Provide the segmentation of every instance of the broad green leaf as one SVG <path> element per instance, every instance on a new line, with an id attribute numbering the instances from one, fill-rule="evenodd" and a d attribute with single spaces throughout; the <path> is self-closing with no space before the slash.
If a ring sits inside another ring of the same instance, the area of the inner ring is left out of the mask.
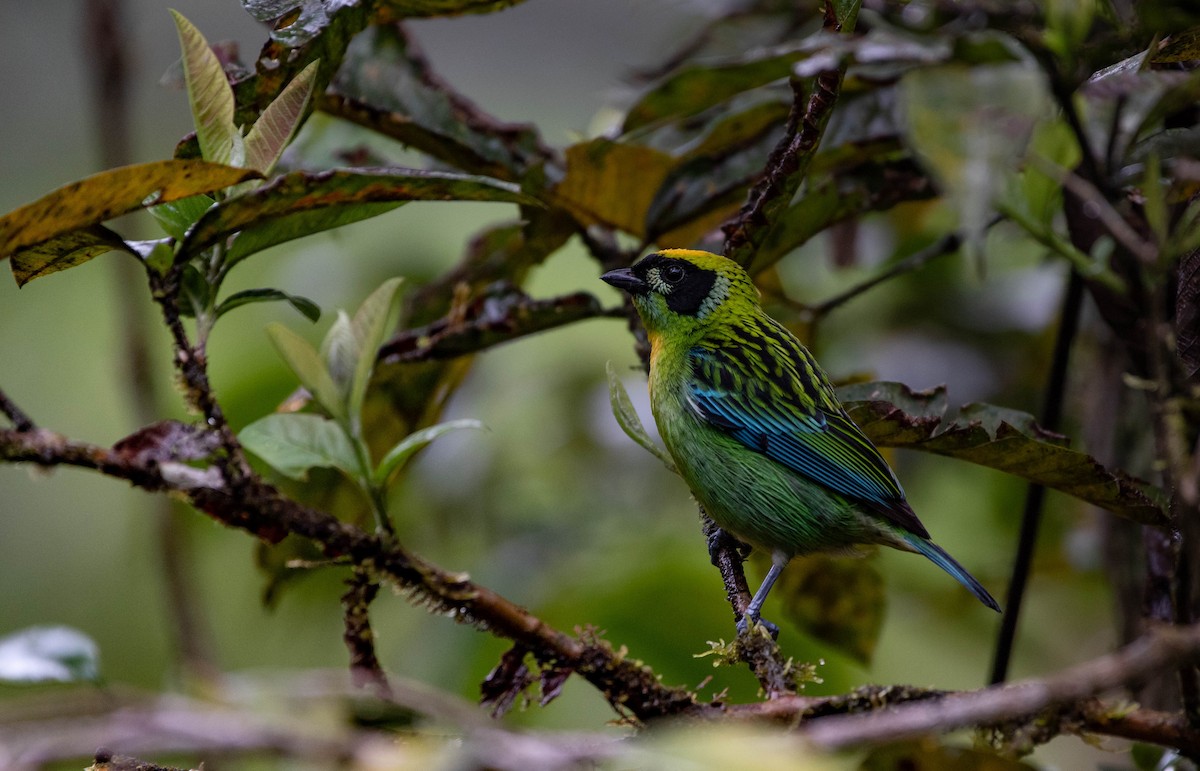
<path id="1" fill-rule="evenodd" d="M 553 193 L 556 202 L 571 212 L 583 226 L 602 224 L 615 227 L 640 237 L 645 237 L 646 214 L 658 190 L 677 161 L 667 154 L 647 147 L 617 143 L 607 139 L 596 139 L 569 147 L 566 152 L 567 173 Z"/>
<path id="2" fill-rule="evenodd" d="M 208 195 L 197 195 L 152 207 L 148 210 L 155 218 L 166 233 L 178 241 L 183 239 L 188 231 L 204 214 L 215 202 L 215 199 Z"/>
<path id="3" fill-rule="evenodd" d="M 219 317 L 229 311 L 246 304 L 277 301 L 286 301 L 299 312 L 314 323 L 319 320 L 321 311 L 317 304 L 305 297 L 290 294 L 277 289 L 264 288 L 244 290 L 233 294 L 216 306 L 216 315 Z"/>
<path id="4" fill-rule="evenodd" d="M 836 21 L 842 33 L 848 33 L 853 31 L 861 5 L 861 0 L 832 0 L 832 7 Z"/>
<path id="5" fill-rule="evenodd" d="M 620 427 L 632 440 L 656 457 L 673 473 L 679 473 L 674 461 L 665 450 L 659 447 L 647 433 L 625 388 L 611 361 L 606 366 L 612 412 Z"/>
<path id="6" fill-rule="evenodd" d="M 267 106 L 245 137 L 245 165 L 266 174 L 272 169 L 298 128 L 305 114 L 318 70 L 318 61 L 308 64 L 284 89 L 280 95 Z"/>
<path id="7" fill-rule="evenodd" d="M 1088 454 L 1065 447 L 1065 437 L 1042 430 L 1030 414 L 980 403 L 965 405 L 954 415 L 948 408 L 944 389 L 916 393 L 897 383 L 878 382 L 852 385 L 837 390 L 854 420 L 877 445 L 920 450 L 959 459 L 1000 470 L 1078 498 L 1142 524 L 1165 525 L 1167 521 L 1162 505 L 1163 493 L 1150 484 L 1119 469 L 1109 469 Z"/>
<path id="8" fill-rule="evenodd" d="M 514 185 L 476 176 L 412 170 L 340 170 L 321 172 L 296 171 L 282 176 L 247 193 L 227 199 L 208 211 L 188 234 L 179 249 L 177 260 L 185 260 L 234 233 L 253 227 L 260 227 L 302 212 L 372 203 L 423 200 L 446 200 L 508 202 L 536 205 L 536 201 L 523 193 Z"/>
<path id="9" fill-rule="evenodd" d="M 336 419 L 341 420 L 346 416 L 344 400 L 324 361 L 315 348 L 305 339 L 281 324 L 273 323 L 266 327 L 268 336 L 282 357 L 304 387 L 309 391 L 320 406 Z"/>
<path id="10" fill-rule="evenodd" d="M 18 285 L 23 286 L 34 279 L 71 268 L 89 261 L 98 255 L 111 251 L 122 251 L 132 254 L 136 254 L 132 248 L 114 232 L 102 225 L 94 225 L 62 234 L 28 248 L 23 249 L 12 255 L 10 267 Z"/>
<path id="11" fill-rule="evenodd" d="M 402 278 L 390 278 L 367 297 L 357 310 L 352 320 L 352 330 L 357 351 L 357 359 L 354 364 L 354 373 L 349 387 L 347 412 L 353 425 L 361 419 L 362 406 L 379 350 L 394 323 L 398 309 L 398 294 Z"/>
<path id="12" fill-rule="evenodd" d="M 376 485 L 386 485 L 390 477 L 397 471 L 418 451 L 442 435 L 451 431 L 462 429 L 481 429 L 485 427 L 480 421 L 469 419 L 459 419 L 445 422 L 422 429 L 406 437 L 391 449 L 380 462 L 372 474 L 372 483 Z"/>
<path id="13" fill-rule="evenodd" d="M 374 217 L 400 207 L 406 202 L 384 202 L 332 207 L 285 216 L 268 222 L 261 226 L 251 226 L 237 234 L 226 254 L 226 265 L 232 265 L 253 254 L 284 242 Z"/>
<path id="14" fill-rule="evenodd" d="M 329 98 L 344 106 L 336 114 L 390 137 L 461 170 L 512 181 L 518 180 L 530 164 L 549 157 L 534 126 L 464 119 L 465 110 L 479 111 L 446 90 L 401 25 L 371 26 L 356 37 L 331 85 Z"/>
<path id="15" fill-rule="evenodd" d="M 245 165 L 241 134 L 234 122 L 234 96 L 221 64 L 201 32 L 184 17 L 172 8 L 171 12 L 176 25 L 181 48 L 185 82 L 202 157 L 210 162 L 241 166 Z"/>
<path id="16" fill-rule="evenodd" d="M 668 118 L 678 118 L 696 114 L 746 91 L 789 78 L 794 64 L 812 54 L 811 46 L 806 43 L 765 50 L 757 50 L 733 59 L 721 62 L 690 65 L 670 76 L 646 94 L 628 111 L 621 131 L 628 132 Z"/>
<path id="17" fill-rule="evenodd" d="M 272 413 L 243 428 L 238 437 L 243 446 L 285 476 L 300 480 L 306 479 L 308 469 L 315 467 L 331 467 L 340 470 L 353 480 L 361 479 L 362 474 L 355 449 L 342 426 L 334 421 L 319 415 L 300 413 Z"/>
<path id="18" fill-rule="evenodd" d="M 22 249 L 72 231 L 98 224 L 138 209 L 220 189 L 259 176 L 257 172 L 192 159 L 160 161 L 123 167 L 103 172 L 64 186 L 0 218 L 0 260 Z"/>
<path id="19" fill-rule="evenodd" d="M 884 582 L 869 559 L 818 554 L 793 558 L 775 590 L 782 599 L 785 614 L 810 636 L 828 643 L 847 653 L 865 666 L 870 664 L 883 624 L 887 604 Z"/>
<path id="20" fill-rule="evenodd" d="M 906 140 L 937 179 L 947 200 L 955 207 L 966 246 L 978 249 L 994 210 L 993 203 L 1026 150 L 1027 142 L 1037 121 L 1054 112 L 1040 70 L 1028 63 L 981 66 L 944 65 L 915 70 L 904 77 L 900 91 L 907 119 Z"/>
<path id="21" fill-rule="evenodd" d="M 376 15 L 375 21 L 381 24 L 409 18 L 489 13 L 519 4 L 525 0 L 390 0 L 377 10 L 359 0 L 350 0 L 332 4 L 327 0 L 242 0 L 242 5 L 254 18 L 264 22 L 272 22 L 287 16 L 287 23 L 276 27 L 275 37 L 291 46 L 301 45 L 322 34 L 331 22 L 333 14 L 342 6 L 363 6 Z"/>
<path id="22" fill-rule="evenodd" d="M 0 638 L 0 682 L 18 683 L 95 681 L 99 679 L 99 648 L 92 639 L 78 630 L 64 626 L 29 627 Z"/>

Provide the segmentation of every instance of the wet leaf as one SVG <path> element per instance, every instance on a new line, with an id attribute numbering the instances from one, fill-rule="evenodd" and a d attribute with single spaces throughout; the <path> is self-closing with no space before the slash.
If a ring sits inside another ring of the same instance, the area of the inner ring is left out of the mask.
<path id="1" fill-rule="evenodd" d="M 370 128 L 377 128 L 396 140 L 462 170 L 514 181 L 530 163 L 548 155 L 536 130 L 529 125 L 509 124 L 478 117 L 478 110 L 447 91 L 403 29 L 397 26 L 375 26 L 359 35 L 346 53 L 346 59 L 330 87 L 335 99 L 353 100 L 354 107 L 343 107 L 343 114 Z"/>
<path id="2" fill-rule="evenodd" d="M 240 166 L 245 165 L 241 133 L 234 122 L 234 96 L 221 64 L 201 32 L 177 11 L 170 10 L 176 25 L 181 48 L 183 52 L 182 62 L 191 110 L 202 157 L 210 162 Z"/>
<path id="3" fill-rule="evenodd" d="M 405 465 L 413 455 L 439 437 L 452 431 L 463 429 L 483 429 L 484 425 L 480 421 L 469 419 L 462 419 L 449 421 L 424 428 L 404 438 L 386 454 L 372 474 L 372 482 L 377 485 L 384 485 L 393 474 Z"/>
<path id="4" fill-rule="evenodd" d="M 27 628 L 0 638 L 0 681 L 19 683 L 95 681 L 99 679 L 99 648 L 92 639 L 78 630 L 64 626 L 45 626 Z"/>
<path id="5" fill-rule="evenodd" d="M 843 650 L 865 666 L 870 664 L 882 628 L 886 607 L 886 594 L 883 580 L 870 561 L 862 558 L 833 556 L 820 554 L 794 558 L 779 580 L 777 591 L 783 599 L 784 612 L 801 629 L 811 636 Z"/>
<path id="6" fill-rule="evenodd" d="M 566 208 L 585 226 L 604 224 L 641 237 L 646 236 L 646 214 L 659 188 L 676 162 L 670 155 L 647 147 L 617 143 L 607 139 L 596 139 L 569 147 L 566 152 L 567 168 L 565 178 L 553 192 L 555 202 Z"/>
<path id="7" fill-rule="evenodd" d="M 273 228 L 250 237 L 259 244 L 273 244 L 304 235 L 297 227 L 298 223 L 321 227 L 364 218 L 346 212 L 327 218 L 287 219 L 297 214 L 319 210 L 346 209 L 368 204 L 422 200 L 490 201 L 537 204 L 513 185 L 477 176 L 410 170 L 337 170 L 321 172 L 298 171 L 287 174 L 249 192 L 223 201 L 211 209 L 197 222 L 179 248 L 177 260 L 185 260 L 234 233 L 255 228 Z M 376 206 L 360 214 L 371 216 L 385 210 Z M 246 247 L 238 252 L 243 259 L 249 253 Z"/>
<path id="8" fill-rule="evenodd" d="M 342 394 L 320 354 L 309 342 L 291 330 L 279 323 L 271 323 L 266 329 L 269 338 L 300 382 L 312 395 L 325 411 L 335 418 L 340 420 L 346 416 L 346 408 Z"/>
<path id="9" fill-rule="evenodd" d="M 764 50 L 758 50 L 734 59 L 722 62 L 690 65 L 671 75 L 643 96 L 627 113 L 622 132 L 629 132 L 661 120 L 695 115 L 743 92 L 789 78 L 794 64 L 812 53 L 808 43 Z"/>
<path id="10" fill-rule="evenodd" d="M 285 301 L 307 318 L 314 323 L 319 320 L 321 312 L 317 304 L 305 297 L 290 294 L 277 289 L 266 288 L 238 291 L 224 300 L 216 307 L 217 318 L 234 309 L 247 304 L 278 301 Z"/>
<path id="11" fill-rule="evenodd" d="M 666 451 L 658 446 L 646 431 L 620 378 L 610 360 L 606 365 L 611 405 L 614 416 L 622 429 L 632 440 L 656 457 L 673 473 L 679 473 L 673 461 Z"/>
<path id="12" fill-rule="evenodd" d="M 1163 494 L 1154 486 L 1119 469 L 1108 469 L 1088 454 L 1067 448 L 1065 437 L 1041 429 L 1030 414 L 982 403 L 967 404 L 955 413 L 950 411 L 944 388 L 916 393 L 899 383 L 874 382 L 847 386 L 837 391 L 853 419 L 876 444 L 925 451 L 967 461 L 1009 473 L 1078 498 L 1143 524 L 1165 525 L 1167 521 L 1162 506 Z"/>
<path id="13" fill-rule="evenodd" d="M 101 225 L 95 225 L 62 234 L 13 254 L 9 265 L 19 287 L 35 279 L 71 268 L 89 261 L 95 257 L 110 251 L 122 251 L 136 255 L 133 249 L 116 233 Z"/>
<path id="14" fill-rule="evenodd" d="M 95 225 L 149 205 L 171 201 L 193 195 L 212 192 L 259 176 L 257 172 L 192 159 L 160 161 L 123 167 L 103 172 L 64 186 L 0 218 L 0 259 L 65 233 Z"/>
<path id="15" fill-rule="evenodd" d="M 259 457 L 281 474 L 299 480 L 306 479 L 308 470 L 314 467 L 331 467 L 340 470 L 353 480 L 362 476 L 357 454 L 343 428 L 335 422 L 322 416 L 302 413 L 276 414 L 268 415 L 246 426 L 237 436 L 245 448 Z"/>
<path id="16" fill-rule="evenodd" d="M 317 73 L 317 62 L 310 62 L 264 110 L 245 137 L 245 166 L 256 169 L 265 174 L 271 170 L 292 138 L 305 115 Z"/>

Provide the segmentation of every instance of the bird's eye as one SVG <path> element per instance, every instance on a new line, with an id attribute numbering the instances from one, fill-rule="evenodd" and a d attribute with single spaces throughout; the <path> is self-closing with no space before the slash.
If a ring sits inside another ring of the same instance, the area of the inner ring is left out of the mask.
<path id="1" fill-rule="evenodd" d="M 675 284 L 682 280 L 685 276 L 685 269 L 678 265 L 668 265 L 662 270 L 661 275 L 664 281 L 670 284 Z"/>

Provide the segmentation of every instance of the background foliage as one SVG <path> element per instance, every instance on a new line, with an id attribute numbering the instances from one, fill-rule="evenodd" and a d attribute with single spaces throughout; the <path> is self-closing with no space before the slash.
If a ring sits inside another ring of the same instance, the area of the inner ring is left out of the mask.
<path id="1" fill-rule="evenodd" d="M 907 450 L 890 455 L 916 509 L 939 541 L 1000 597 L 1014 559 L 1024 483 L 991 468 L 1020 461 L 1021 435 L 1055 443 L 1012 413 L 952 410 L 973 401 L 1041 414 L 1061 294 L 1072 264 L 1103 290 L 1132 280 L 1110 268 L 1111 241 L 1090 254 L 1066 247 L 1061 177 L 1081 160 L 1077 134 L 1054 106 L 1077 88 L 1085 132 L 1109 163 L 1103 192 L 1139 187 L 1137 204 L 1169 270 L 1192 232 L 1172 205 L 1188 197 L 1194 79 L 1181 71 L 1135 79 L 1134 68 L 1087 90 L 1084 79 L 1197 20 L 1148 2 L 1126 33 L 1113 21 L 1126 9 L 1064 3 L 962 12 L 936 5 L 866 5 L 856 42 L 821 36 L 819 8 L 752 4 L 709 27 L 721 5 L 526 1 L 494 13 L 365 27 L 366 4 L 331 20 L 312 2 L 262 53 L 298 46 L 304 55 L 237 85 L 235 123 L 248 123 L 307 62 L 320 58 L 315 111 L 282 161 L 283 170 L 379 165 L 456 170 L 519 186 L 541 204 L 513 195 L 517 203 L 383 202 L 296 224 L 297 232 L 378 214 L 369 220 L 280 244 L 231 271 L 223 295 L 269 286 L 312 300 L 324 313 L 314 326 L 284 303 L 245 305 L 214 326 L 208 343 L 211 383 L 235 431 L 292 397 L 297 384 L 265 332 L 276 321 L 318 344 L 340 308 L 352 309 L 389 277 L 405 276 L 402 326 L 436 335 L 457 318 L 544 318 L 526 299 L 572 298 L 558 307 L 570 318 L 612 313 L 504 344 L 475 357 L 379 365 L 364 419 L 376 458 L 409 432 L 442 419 L 477 418 L 490 430 L 445 435 L 421 454 L 393 489 L 389 509 L 401 542 L 414 551 L 518 602 L 558 629 L 598 630 L 671 683 L 736 702 L 756 701 L 760 686 L 742 667 L 714 668 L 707 643 L 733 636 L 732 620 L 683 485 L 625 437 L 610 411 L 604 362 L 611 361 L 644 417 L 644 386 L 616 294 L 596 280 L 603 263 L 630 259 L 642 244 L 722 247 L 719 225 L 736 213 L 769 160 L 794 101 L 788 75 L 803 83 L 839 64 L 850 68 L 801 192 L 776 199 L 780 225 L 757 230 L 745 251 L 774 312 L 804 335 L 835 379 L 948 388 L 940 397 L 887 391 L 883 400 L 913 416 L 984 423 L 949 433 L 863 405 L 854 414 L 904 445 L 927 440 L 953 456 L 982 444 L 976 464 Z M 298 702 L 320 727 L 343 724 L 326 709 L 365 709 L 333 686 L 324 698 L 297 696 L 310 671 L 346 668 L 341 612 L 345 568 L 290 569 L 288 561 L 321 556 L 296 538 L 270 549 L 183 506 L 161 517 L 152 497 L 95 474 L 0 465 L 5 534 L 0 551 L 0 634 L 48 624 L 75 627 L 96 643 L 107 699 L 178 690 L 230 703 Z M 0 210 L 10 211 L 55 187 L 120 163 L 196 156 L 186 95 L 154 85 L 160 73 L 179 82 L 177 41 L 164 5 L 146 0 L 123 9 L 121 33 L 133 94 L 127 158 L 110 162 L 118 104 L 95 97 L 88 76 L 101 69 L 83 17 L 64 23 L 51 4 L 0 9 L 5 79 Z M 149 422 L 131 393 L 143 349 L 156 418 L 187 418 L 171 373 L 170 344 L 130 256 L 114 253 L 62 274 L 0 289 L 0 388 L 42 426 L 107 447 Z M 866 682 L 968 690 L 986 682 L 998 621 L 938 571 L 910 556 L 886 552 L 869 560 L 793 566 L 767 615 L 784 622 L 784 654 L 818 666 L 806 695 L 842 694 Z M 1124 519 L 1050 492 L 1010 676 L 1044 675 L 1110 650 L 1137 631 L 1121 566 L 1141 568 Z M 1075 447 L 1157 483 L 1153 446 L 1136 376 L 1139 352 L 1121 339 L 1116 302 L 1089 305 L 1069 371 L 1063 431 Z M 383 592 L 370 607 L 379 658 L 390 676 L 472 699 L 509 644 Z M 505 714 L 505 725 L 601 730 L 614 713 L 596 688 L 573 676 L 551 704 Z M 0 709 L 12 727 L 44 711 L 98 713 L 93 687 L 3 685 Z M 250 68 L 268 32 L 237 6 L 175 4 L 209 40 L 236 39 Z M 371 529 L 363 499 L 331 471 L 313 470 L 307 485 L 280 482 L 294 496 Z M 1142 523 L 1161 519 L 1154 490 L 1123 477 L 1089 498 Z M 1079 766 L 1135 762 L 1122 743 L 1105 756 L 1073 737 L 1039 747 L 1034 761 Z M 913 268 L 844 303 L 830 300 L 896 264 Z M 158 237 L 153 220 L 138 215 L 111 225 L 127 239 Z M 462 717 L 429 694 L 416 711 L 462 727 Z M 652 750 L 673 756 L 704 751 L 664 733 Z M 395 2 L 371 6 L 381 18 L 408 12 L 440 4 Z M 389 350 L 401 358 L 429 344 L 412 335 Z M 736 734 L 727 746 L 773 747 L 769 738 Z M 1001 418 L 1027 432 L 997 446 Z M 280 4 L 246 3 L 261 20 L 278 16 Z M 1094 469 L 1068 472 L 1066 486 L 1097 480 Z M 1032 465 L 1044 471 L 1052 450 L 1034 443 Z M 163 561 L 177 568 L 184 584 L 163 582 Z M 926 747 L 941 767 L 964 767 Z M 181 603 L 198 626 L 181 625 Z"/>

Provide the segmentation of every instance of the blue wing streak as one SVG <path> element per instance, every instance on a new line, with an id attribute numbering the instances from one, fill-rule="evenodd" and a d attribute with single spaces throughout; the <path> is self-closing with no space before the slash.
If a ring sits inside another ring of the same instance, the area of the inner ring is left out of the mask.
<path id="1" fill-rule="evenodd" d="M 888 520 L 923 538 L 929 534 L 906 503 L 902 488 L 883 457 L 825 388 L 798 373 L 806 370 L 803 360 L 778 370 L 768 383 L 756 361 L 746 356 L 697 347 L 688 354 L 694 371 L 688 385 L 687 401 L 698 416 L 754 450 L 807 478 L 841 494 L 861 502 Z M 808 354 L 795 342 L 795 357 Z"/>

